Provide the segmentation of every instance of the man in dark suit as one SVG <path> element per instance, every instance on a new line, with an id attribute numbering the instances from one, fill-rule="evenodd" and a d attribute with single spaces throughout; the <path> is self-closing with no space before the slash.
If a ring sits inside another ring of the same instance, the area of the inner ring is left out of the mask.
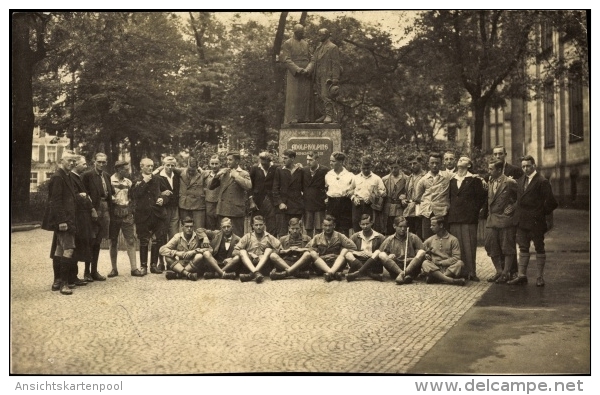
<path id="1" fill-rule="evenodd" d="M 290 219 L 294 217 L 301 218 L 304 213 L 304 203 L 302 195 L 303 185 L 302 165 L 295 163 L 296 156 L 296 152 L 292 150 L 286 149 L 283 153 L 283 166 L 276 169 L 273 185 L 273 195 L 274 203 L 277 208 L 277 237 L 284 237 L 288 232 L 288 224 Z"/>
<path id="2" fill-rule="evenodd" d="M 165 231 L 163 235 L 163 240 L 159 241 L 159 245 L 164 245 L 176 235 L 180 231 L 179 203 L 180 179 L 180 172 L 175 172 L 176 160 L 173 156 L 168 156 L 163 159 L 163 168 L 159 174 L 161 185 L 161 193 L 164 201 L 164 205 L 166 213 L 165 226 Z M 163 259 L 163 255 L 159 253 L 159 261 L 158 270 L 161 271 L 165 270 L 165 265 Z"/>
<path id="3" fill-rule="evenodd" d="M 272 192 L 274 179 L 277 166 L 273 165 L 270 153 L 262 151 L 259 155 L 259 164 L 251 167 L 250 172 L 250 177 L 252 185 L 252 197 L 258 208 L 258 212 L 254 213 L 253 216 L 260 215 L 265 219 L 266 229 L 268 233 L 277 234 L 276 210 L 274 206 Z"/>
<path id="4" fill-rule="evenodd" d="M 246 212 L 246 201 L 247 191 L 251 190 L 252 186 L 249 173 L 240 167 L 241 157 L 239 152 L 229 152 L 227 155 L 227 167 L 218 172 L 209 185 L 209 189 L 212 190 L 219 188 L 219 200 L 217 206 L 217 214 L 220 222 L 225 216 L 231 219 L 234 233 L 240 235 L 244 235 L 244 219 Z"/>
<path id="5" fill-rule="evenodd" d="M 503 174 L 504 162 L 493 159 L 487 168 L 490 174 L 487 203 L 483 208 L 482 216 L 486 218 L 485 241 L 485 248 L 496 269 L 496 274 L 487 280 L 490 282 L 505 283 L 510 279 L 510 270 L 516 254 L 515 241 L 516 229 L 513 223 L 514 209 L 517 199 L 517 181 Z"/>
<path id="6" fill-rule="evenodd" d="M 112 200 L 115 193 L 110 180 L 110 175 L 104 170 L 107 163 L 107 156 L 103 153 L 98 153 L 95 155 L 94 168 L 84 173 L 82 179 L 84 185 L 92 201 L 93 206 L 97 213 L 97 232 L 92 242 L 92 257 L 91 264 L 87 261 L 85 265 L 84 280 L 89 282 L 94 281 L 105 281 L 107 278 L 99 274 L 97 268 L 100 249 L 100 245 L 103 239 L 109 237 L 110 215 L 112 207 Z"/>
<path id="7" fill-rule="evenodd" d="M 303 175 L 303 186 L 304 212 L 303 220 L 305 231 L 311 239 L 314 235 L 322 232 L 322 222 L 324 218 L 326 209 L 325 200 L 327 197 L 325 183 L 325 175 L 329 172 L 329 168 L 320 165 L 318 161 L 319 157 L 319 152 L 312 152 L 307 155 L 307 167 L 301 168 Z"/>
<path id="8" fill-rule="evenodd" d="M 507 282 L 511 285 L 527 284 L 526 272 L 530 257 L 529 249 L 532 240 L 536 251 L 536 259 L 538 274 L 536 286 L 540 287 L 545 285 L 543 274 L 546 258 L 544 242 L 544 235 L 547 230 L 546 215 L 550 214 L 557 208 L 558 204 L 553 194 L 549 181 L 536 171 L 535 159 L 528 154 L 522 158 L 521 163 L 525 175 L 518 180 L 517 201 L 514 223 L 517 227 L 516 237 L 519 249 L 518 277 Z"/>
<path id="9" fill-rule="evenodd" d="M 146 275 L 148 266 L 148 247 L 152 238 L 150 258 L 151 272 L 157 274 L 163 273 L 156 267 L 157 263 L 159 251 L 159 241 L 163 239 L 163 235 L 166 231 L 165 227 L 166 211 L 164 207 L 164 200 L 161 194 L 161 182 L 159 176 L 152 176 L 154 164 L 152 160 L 148 158 L 143 158 L 140 163 L 140 167 L 142 180 L 137 181 L 132 190 L 132 195 L 135 201 L 135 210 L 134 219 L 138 238 L 140 242 L 140 262 L 142 275 Z"/>
<path id="10" fill-rule="evenodd" d="M 48 198 L 48 206 L 46 207 L 42 223 L 42 229 L 52 231 L 56 240 L 50 254 L 53 260 L 54 280 L 52 287 L 53 292 L 60 290 L 61 294 L 69 295 L 73 292 L 68 286 L 70 272 L 72 265 L 77 263 L 72 260 L 75 248 L 75 236 L 77 232 L 76 223 L 76 200 L 77 196 L 69 174 L 76 164 L 77 158 L 72 152 L 64 151 L 60 166 L 52 176 L 49 183 Z"/>
<path id="11" fill-rule="evenodd" d="M 198 229 L 196 233 L 204 231 L 209 239 L 212 252 L 204 252 L 204 257 L 206 265 L 210 267 L 204 275 L 205 280 L 217 277 L 224 279 L 236 279 L 235 269 L 240 265 L 241 260 L 239 256 L 233 256 L 234 249 L 241 238 L 233 233 L 232 221 L 228 218 L 221 219 L 221 229 L 217 231 Z M 211 267 L 215 272 L 209 271 Z"/>

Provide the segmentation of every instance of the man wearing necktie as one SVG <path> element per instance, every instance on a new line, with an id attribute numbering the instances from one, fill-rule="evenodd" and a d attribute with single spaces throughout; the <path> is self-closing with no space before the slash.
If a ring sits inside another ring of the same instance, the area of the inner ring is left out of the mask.
<path id="1" fill-rule="evenodd" d="M 526 273 L 530 258 L 529 250 L 532 241 L 536 252 L 537 275 L 536 286 L 541 287 L 545 285 L 543 274 L 546 258 L 544 240 L 544 235 L 547 230 L 546 216 L 552 213 L 558 204 L 552 192 L 551 186 L 548 180 L 536 171 L 535 159 L 530 155 L 522 157 L 521 166 L 525 174 L 518 180 L 517 200 L 514 223 L 517 227 L 516 237 L 519 248 L 518 277 L 506 283 L 513 285 L 528 284 Z"/>
<path id="2" fill-rule="evenodd" d="M 232 221 L 228 218 L 221 219 L 221 229 L 217 231 L 202 229 L 197 229 L 196 232 L 205 232 L 210 242 L 212 251 L 203 253 L 206 269 L 204 276 L 205 279 L 219 278 L 236 280 L 235 268 L 239 267 L 241 261 L 239 256 L 233 257 L 233 252 L 235 247 L 241 238 L 233 233 Z"/>
<path id="3" fill-rule="evenodd" d="M 84 280 L 89 281 L 103 281 L 107 278 L 98 273 L 97 268 L 100 249 L 100 245 L 103 239 L 109 237 L 110 214 L 113 196 L 115 192 L 111 184 L 110 176 L 105 170 L 107 162 L 107 156 L 103 153 L 96 153 L 94 163 L 94 168 L 84 173 L 82 177 L 83 183 L 92 202 L 93 207 L 96 211 L 97 215 L 96 226 L 97 231 L 95 237 L 92 241 L 92 262 L 85 262 Z"/>

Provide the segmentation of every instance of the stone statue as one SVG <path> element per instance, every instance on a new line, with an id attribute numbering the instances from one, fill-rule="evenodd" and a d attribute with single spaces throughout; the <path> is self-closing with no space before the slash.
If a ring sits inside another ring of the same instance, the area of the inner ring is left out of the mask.
<path id="1" fill-rule="evenodd" d="M 282 58 L 288 70 L 286 81 L 286 98 L 284 123 L 302 123 L 311 121 L 310 107 L 311 89 L 311 76 L 313 68 L 312 55 L 307 41 L 303 39 L 304 35 L 304 28 L 301 24 L 294 25 L 294 36 L 285 42 L 282 46 Z"/>
<path id="2" fill-rule="evenodd" d="M 314 54 L 315 72 L 314 78 L 316 91 L 319 98 L 318 108 L 322 112 L 323 116 L 316 120 L 316 122 L 330 123 L 336 121 L 334 114 L 334 106 L 333 99 L 336 97 L 339 90 L 339 78 L 341 70 L 339 50 L 337 46 L 330 41 L 330 32 L 326 29 L 319 29 L 319 39 L 320 43 L 317 47 Z"/>

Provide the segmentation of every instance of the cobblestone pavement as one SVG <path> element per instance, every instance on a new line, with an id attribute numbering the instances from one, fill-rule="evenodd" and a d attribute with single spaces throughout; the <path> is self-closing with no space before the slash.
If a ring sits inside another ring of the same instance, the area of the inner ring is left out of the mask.
<path id="1" fill-rule="evenodd" d="M 23 374 L 177 374 L 251 372 L 301 372 L 406 373 L 463 315 L 490 286 L 487 282 L 469 283 L 464 287 L 418 283 L 398 287 L 387 276 L 384 284 L 369 280 L 326 283 L 319 277 L 303 280 L 295 279 L 272 282 L 268 279 L 262 284 L 223 280 L 167 281 L 163 275 L 148 274 L 145 278 L 130 277 L 126 252 L 119 251 L 120 276 L 75 289 L 73 295 L 67 296 L 51 291 L 52 269 L 48 255 L 52 233 L 38 229 L 27 232 L 13 233 L 11 241 L 11 373 Z M 493 273 L 494 268 L 482 247 L 477 250 L 478 273 L 483 280 Z M 99 271 L 106 275 L 110 269 L 108 250 L 101 250 Z"/>

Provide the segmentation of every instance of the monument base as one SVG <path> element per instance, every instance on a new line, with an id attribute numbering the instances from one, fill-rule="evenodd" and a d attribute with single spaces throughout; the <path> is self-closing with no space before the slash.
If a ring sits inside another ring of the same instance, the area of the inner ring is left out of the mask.
<path id="1" fill-rule="evenodd" d="M 281 126 L 279 137 L 279 153 L 281 158 L 285 149 L 290 149 L 296 152 L 296 162 L 306 166 L 306 158 L 309 153 L 315 151 L 319 154 L 319 161 L 320 165 L 330 167 L 329 161 L 331 154 L 335 151 L 341 151 L 341 129 L 339 124 L 335 123 L 326 124 L 320 123 L 298 123 L 296 124 L 285 124 Z"/>

